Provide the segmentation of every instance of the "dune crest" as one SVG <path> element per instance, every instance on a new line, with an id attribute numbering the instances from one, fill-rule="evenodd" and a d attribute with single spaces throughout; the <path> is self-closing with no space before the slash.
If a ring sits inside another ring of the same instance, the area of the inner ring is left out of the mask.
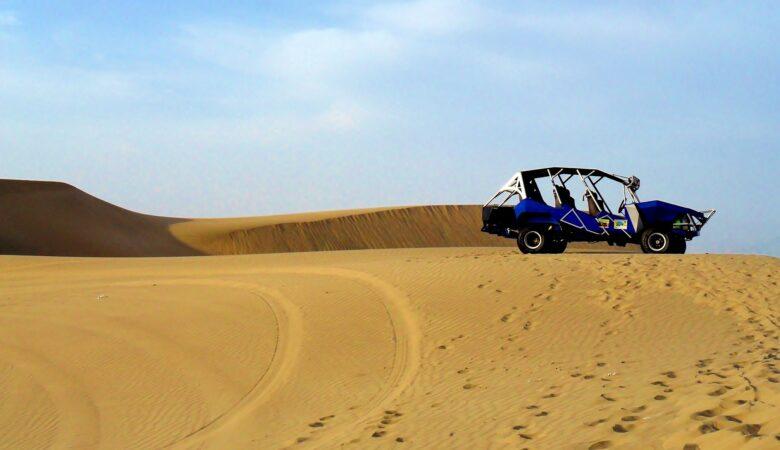
<path id="1" fill-rule="evenodd" d="M 477 205 L 422 206 L 375 208 L 255 217 L 216 219 L 192 219 L 151 216 L 130 211 L 101 200 L 65 183 L 11 180 L 0 180 L 0 254 L 16 254 L 50 256 L 186 256 L 224 254 L 276 253 L 280 252 L 418 247 L 467 246 L 508 246 L 513 242 L 481 233 L 481 213 Z"/>

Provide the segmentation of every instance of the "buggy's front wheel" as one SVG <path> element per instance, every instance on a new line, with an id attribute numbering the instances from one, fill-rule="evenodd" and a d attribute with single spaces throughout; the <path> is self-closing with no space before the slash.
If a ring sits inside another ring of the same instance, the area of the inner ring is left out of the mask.
<path id="1" fill-rule="evenodd" d="M 547 245 L 548 237 L 545 232 L 535 228 L 522 229 L 518 234 L 517 239 L 517 244 L 520 251 L 524 254 L 536 254 L 543 253 Z"/>
<path id="2" fill-rule="evenodd" d="M 555 239 L 551 239 L 548 244 L 547 252 L 550 253 L 557 254 L 564 253 L 567 247 L 568 242 L 564 237 L 559 237 Z"/>
<path id="3" fill-rule="evenodd" d="M 673 240 L 673 236 L 668 231 L 653 229 L 649 229 L 643 233 L 641 241 L 641 247 L 644 253 L 655 254 L 659 254 L 670 253 L 674 247 Z"/>

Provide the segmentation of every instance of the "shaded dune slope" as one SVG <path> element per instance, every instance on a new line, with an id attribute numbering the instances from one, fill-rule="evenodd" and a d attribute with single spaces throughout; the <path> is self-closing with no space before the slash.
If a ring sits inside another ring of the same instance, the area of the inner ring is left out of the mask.
<path id="1" fill-rule="evenodd" d="M 174 256 L 195 255 L 199 253 L 172 236 L 168 227 L 180 219 L 144 215 L 127 210 L 101 200 L 65 183 L 32 181 L 0 180 L 0 254 L 17 254 L 61 256 Z"/>

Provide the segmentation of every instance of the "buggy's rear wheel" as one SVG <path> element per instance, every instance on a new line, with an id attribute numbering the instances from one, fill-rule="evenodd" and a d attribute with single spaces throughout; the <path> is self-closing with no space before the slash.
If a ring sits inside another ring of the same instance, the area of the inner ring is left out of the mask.
<path id="1" fill-rule="evenodd" d="M 672 248 L 674 247 L 673 242 L 673 236 L 667 231 L 653 229 L 649 229 L 642 234 L 641 247 L 644 253 L 655 254 L 659 254 L 670 253 Z"/>
<path id="2" fill-rule="evenodd" d="M 685 238 L 674 236 L 672 239 L 669 251 L 669 253 L 680 254 L 684 254 L 687 248 L 687 244 Z"/>
<path id="3" fill-rule="evenodd" d="M 520 230 L 517 239 L 517 244 L 520 251 L 525 254 L 537 254 L 545 252 L 545 248 L 548 242 L 548 237 L 545 232 L 535 228 L 528 228 Z"/>

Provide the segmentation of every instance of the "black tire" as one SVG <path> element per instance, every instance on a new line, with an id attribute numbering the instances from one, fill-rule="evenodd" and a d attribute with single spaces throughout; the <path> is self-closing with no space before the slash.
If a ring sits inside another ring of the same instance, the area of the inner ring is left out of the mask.
<path id="1" fill-rule="evenodd" d="M 674 247 L 673 240 L 673 236 L 667 231 L 655 229 L 648 229 L 643 233 L 641 241 L 641 247 L 644 253 L 653 254 L 661 254 L 670 253 L 672 248 Z"/>
<path id="2" fill-rule="evenodd" d="M 684 254 L 687 248 L 687 244 L 685 239 L 681 237 L 676 236 L 672 238 L 671 247 L 669 253 L 678 254 Z"/>
<path id="3" fill-rule="evenodd" d="M 545 253 L 549 240 L 549 236 L 542 230 L 534 228 L 521 229 L 518 234 L 517 243 L 519 250 L 524 254 L 536 254 Z"/>
<path id="4" fill-rule="evenodd" d="M 567 247 L 568 242 L 565 238 L 561 237 L 557 237 L 552 239 L 548 242 L 547 249 L 547 253 L 556 254 L 564 253 Z"/>

